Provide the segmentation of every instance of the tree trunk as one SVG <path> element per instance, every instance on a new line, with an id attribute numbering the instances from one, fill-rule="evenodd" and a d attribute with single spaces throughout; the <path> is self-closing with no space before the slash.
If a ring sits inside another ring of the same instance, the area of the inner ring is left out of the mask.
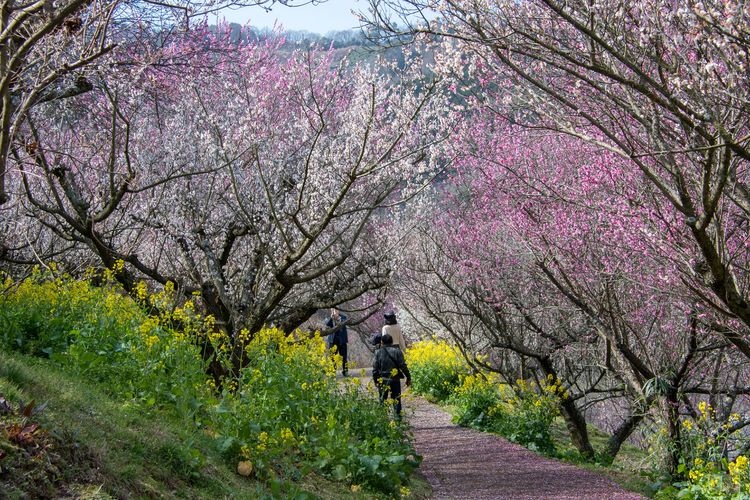
<path id="1" fill-rule="evenodd" d="M 581 413 L 578 409 L 574 401 L 570 398 L 560 398 L 561 411 L 571 438 L 573 444 L 583 457 L 589 460 L 593 459 L 595 454 L 588 435 L 585 417 Z M 548 358 L 540 358 L 539 361 L 545 375 L 552 375 L 556 381 L 559 379 L 550 359 Z"/>
<path id="2" fill-rule="evenodd" d="M 644 413 L 639 415 L 630 415 L 613 433 L 608 440 L 606 449 L 605 451 L 607 464 L 611 464 L 615 458 L 624 442 L 632 433 L 637 427 L 644 417 Z"/>
<path id="3" fill-rule="evenodd" d="M 684 474 L 679 472 L 678 468 L 682 451 L 682 445 L 679 416 L 679 408 L 680 404 L 678 398 L 677 390 L 674 386 L 670 386 L 665 398 L 666 410 L 666 415 L 670 446 L 669 453 L 667 457 L 667 469 L 670 475 L 676 479 L 685 479 Z"/>

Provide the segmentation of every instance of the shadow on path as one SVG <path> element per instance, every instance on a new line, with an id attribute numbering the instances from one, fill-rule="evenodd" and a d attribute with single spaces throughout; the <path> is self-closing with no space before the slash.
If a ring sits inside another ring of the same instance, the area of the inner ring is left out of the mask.
<path id="1" fill-rule="evenodd" d="M 436 405 L 409 394 L 404 399 L 407 415 L 414 433 L 416 450 L 424 459 L 419 469 L 433 488 L 434 498 L 471 500 L 496 499 L 641 499 L 640 495 L 624 490 L 608 479 L 595 473 L 555 460 L 546 458 L 497 436 L 461 427 L 451 423 L 451 416 Z"/>

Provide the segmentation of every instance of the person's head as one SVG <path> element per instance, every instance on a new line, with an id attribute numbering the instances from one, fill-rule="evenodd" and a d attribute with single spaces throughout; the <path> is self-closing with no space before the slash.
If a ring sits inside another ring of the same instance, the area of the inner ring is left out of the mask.
<path id="1" fill-rule="evenodd" d="M 391 335 L 386 333 L 387 334 L 382 335 L 382 340 L 381 338 L 382 345 L 386 346 L 393 345 L 393 339 Z"/>
<path id="2" fill-rule="evenodd" d="M 340 315 L 339 316 L 339 311 L 335 308 L 331 308 L 330 311 L 330 316 L 335 319 L 338 319 Z"/>
<path id="3" fill-rule="evenodd" d="M 397 322 L 395 312 L 390 311 L 384 314 L 385 325 L 393 325 L 397 324 Z"/>

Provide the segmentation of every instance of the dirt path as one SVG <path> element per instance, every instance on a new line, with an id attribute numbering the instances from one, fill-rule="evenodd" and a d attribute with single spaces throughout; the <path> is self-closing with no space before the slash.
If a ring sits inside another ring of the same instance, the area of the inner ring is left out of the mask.
<path id="1" fill-rule="evenodd" d="M 404 402 L 407 416 L 414 432 L 416 451 L 424 457 L 420 469 L 432 487 L 435 499 L 458 499 L 465 500 L 498 499 L 636 499 L 643 498 L 634 493 L 626 491 L 606 478 L 589 471 L 558 461 L 542 457 L 520 446 L 493 435 L 459 427 L 451 423 L 449 415 L 437 406 L 410 395 L 405 395 Z"/>

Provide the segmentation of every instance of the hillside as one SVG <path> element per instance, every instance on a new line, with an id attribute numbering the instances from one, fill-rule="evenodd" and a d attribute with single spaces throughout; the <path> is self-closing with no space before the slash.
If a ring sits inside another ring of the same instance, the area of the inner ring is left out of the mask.
<path id="1" fill-rule="evenodd" d="M 47 497 L 178 497 L 201 498 L 238 497 L 243 498 L 260 497 L 273 492 L 256 481 L 240 476 L 220 458 L 210 436 L 205 433 L 187 430 L 179 424 L 129 404 L 115 401 L 98 388 L 81 378 L 62 372 L 47 361 L 0 352 L 0 407 L 2 432 L 0 440 L 0 488 L 8 498 Z M 301 488 L 278 484 L 279 491 L 296 495 L 302 492 Z M 28 408 L 27 417 L 18 408 L 19 404 Z M 325 487 L 336 490 L 332 484 Z"/>

